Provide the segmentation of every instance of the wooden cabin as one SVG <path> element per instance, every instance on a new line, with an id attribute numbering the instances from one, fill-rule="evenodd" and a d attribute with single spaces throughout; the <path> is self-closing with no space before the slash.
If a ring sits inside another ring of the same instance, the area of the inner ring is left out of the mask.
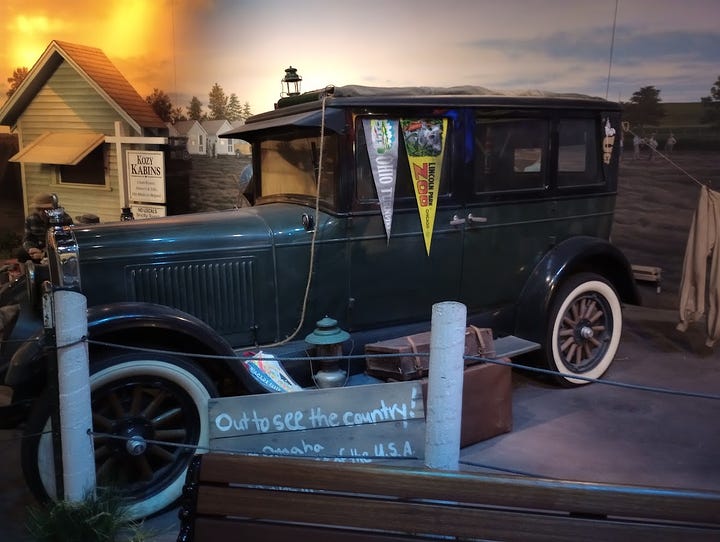
<path id="1" fill-rule="evenodd" d="M 92 212 L 104 222 L 118 220 L 127 198 L 127 188 L 121 181 L 125 163 L 117 164 L 127 150 L 162 150 L 158 143 L 168 136 L 168 129 L 160 118 L 100 49 L 61 41 L 52 41 L 13 95 L 0 109 L 0 125 L 9 126 L 18 137 L 20 151 L 9 160 L 21 163 L 23 199 L 26 214 L 32 211 L 28 206 L 39 193 L 56 193 L 61 204 L 72 217 Z"/>

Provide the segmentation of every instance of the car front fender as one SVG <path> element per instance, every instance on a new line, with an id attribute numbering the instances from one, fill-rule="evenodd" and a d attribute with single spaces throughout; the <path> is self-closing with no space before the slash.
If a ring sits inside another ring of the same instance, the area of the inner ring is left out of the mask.
<path id="1" fill-rule="evenodd" d="M 218 357 L 213 363 L 226 367 L 250 393 L 259 393 L 263 391 L 250 375 L 245 367 L 236 356 L 230 344 L 206 323 L 189 314 L 168 306 L 142 302 L 122 302 L 88 308 L 88 335 L 91 364 L 95 353 L 102 351 L 121 351 L 123 348 L 108 345 L 124 345 L 135 348 L 141 347 L 173 351 L 197 361 L 200 365 L 209 364 L 211 358 Z M 30 379 L 44 377 L 47 356 L 46 343 L 43 331 L 39 331 L 19 349 L 12 358 L 6 377 L 6 384 L 12 387 L 18 387 Z"/>

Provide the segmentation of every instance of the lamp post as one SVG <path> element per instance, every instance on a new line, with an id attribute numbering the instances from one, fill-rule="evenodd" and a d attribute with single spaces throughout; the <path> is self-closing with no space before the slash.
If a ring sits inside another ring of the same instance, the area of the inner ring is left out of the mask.
<path id="1" fill-rule="evenodd" d="M 320 363 L 320 368 L 313 376 L 318 388 L 342 387 L 347 381 L 347 372 L 339 367 L 339 361 L 342 354 L 342 344 L 350 337 L 349 333 L 338 327 L 336 320 L 327 316 L 317 322 L 315 330 L 306 336 L 305 341 L 315 347 L 315 355 L 321 358 Z"/>
<path id="2" fill-rule="evenodd" d="M 291 66 L 285 69 L 285 75 L 281 81 L 281 97 L 285 97 L 296 96 L 300 94 L 300 90 L 302 78 L 297 72 L 297 69 Z"/>

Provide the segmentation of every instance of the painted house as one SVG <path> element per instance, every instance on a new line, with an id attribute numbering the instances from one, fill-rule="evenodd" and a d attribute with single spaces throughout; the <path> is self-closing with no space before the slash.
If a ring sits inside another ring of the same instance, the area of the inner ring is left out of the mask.
<path id="1" fill-rule="evenodd" d="M 184 121 L 178 121 L 173 124 L 167 123 L 170 137 L 179 137 L 186 138 L 186 146 L 187 150 L 190 155 L 205 155 L 207 151 L 207 142 L 208 136 L 207 132 L 199 122 L 195 120 L 188 120 Z"/>
<path id="2" fill-rule="evenodd" d="M 23 197 L 26 214 L 29 210 L 29 203 L 37 194 L 45 192 L 57 193 L 61 206 L 73 217 L 90 212 L 98 215 L 101 221 L 119 220 L 128 189 L 119 180 L 125 167 L 124 162 L 119 163 L 126 149 L 145 150 L 160 150 L 159 142 L 168 136 L 168 128 L 100 49 L 59 41 L 52 41 L 13 95 L 0 109 L 0 125 L 9 126 L 18 137 L 20 151 L 9 160 L 21 163 Z"/>
<path id="3" fill-rule="evenodd" d="M 236 156 L 238 157 L 242 155 L 247 156 L 251 155 L 251 145 L 247 141 L 240 139 L 233 139 L 233 143 L 235 151 Z M 234 129 L 244 125 L 246 120 L 240 118 L 239 120 L 233 121 L 231 123 L 232 128 Z"/>
<path id="4" fill-rule="evenodd" d="M 234 140 L 225 138 L 219 138 L 219 135 L 232 129 L 232 125 L 226 119 L 221 120 L 208 120 L 202 121 L 202 127 L 206 130 L 208 139 L 207 148 L 207 154 L 211 156 L 228 155 L 235 155 Z"/>

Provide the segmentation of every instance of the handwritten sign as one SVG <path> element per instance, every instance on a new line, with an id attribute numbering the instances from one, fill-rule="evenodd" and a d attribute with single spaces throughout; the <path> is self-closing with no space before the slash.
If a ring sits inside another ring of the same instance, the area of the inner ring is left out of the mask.
<path id="1" fill-rule="evenodd" d="M 150 151 L 128 150 L 126 154 L 130 201 L 146 203 L 166 203 L 164 155 L 162 151 Z"/>
<path id="2" fill-rule="evenodd" d="M 366 462 L 386 458 L 421 459 L 424 455 L 425 424 L 421 384 L 412 382 L 405 382 L 221 398 L 209 400 L 210 448 L 236 452 L 316 457 L 341 462 Z"/>

